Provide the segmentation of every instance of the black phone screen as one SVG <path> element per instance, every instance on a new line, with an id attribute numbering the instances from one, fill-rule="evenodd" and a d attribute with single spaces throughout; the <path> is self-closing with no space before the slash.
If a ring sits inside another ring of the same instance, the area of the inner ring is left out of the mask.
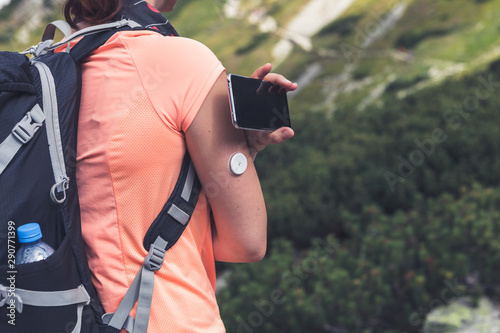
<path id="1" fill-rule="evenodd" d="M 237 128 L 272 131 L 282 127 L 291 127 L 290 117 L 286 92 L 280 91 L 278 86 L 275 86 L 266 81 L 230 74 L 228 80 L 231 102 L 232 115 L 234 124 Z"/>

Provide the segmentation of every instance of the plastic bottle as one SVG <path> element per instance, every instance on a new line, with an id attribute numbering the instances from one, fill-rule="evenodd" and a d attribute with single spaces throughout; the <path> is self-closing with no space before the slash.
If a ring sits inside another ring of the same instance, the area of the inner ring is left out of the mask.
<path id="1" fill-rule="evenodd" d="M 49 245 L 42 241 L 42 233 L 40 227 L 38 223 L 30 223 L 19 227 L 17 230 L 18 238 L 21 245 L 16 254 L 16 264 L 24 264 L 39 261 L 45 259 L 54 253 L 54 249 Z"/>

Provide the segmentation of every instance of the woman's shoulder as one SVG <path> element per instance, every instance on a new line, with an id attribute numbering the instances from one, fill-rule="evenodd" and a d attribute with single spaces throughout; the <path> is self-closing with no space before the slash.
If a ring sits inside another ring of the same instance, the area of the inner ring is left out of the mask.
<path id="1" fill-rule="evenodd" d="M 151 30 L 135 30 L 133 31 L 127 31 L 119 32 L 114 39 L 118 40 L 126 45 L 129 50 L 137 50 L 143 52 L 149 52 L 160 56 L 180 54 L 184 56 L 191 54 L 197 55 L 199 57 L 216 57 L 207 46 L 200 42 L 189 38 L 174 36 L 164 36 Z"/>

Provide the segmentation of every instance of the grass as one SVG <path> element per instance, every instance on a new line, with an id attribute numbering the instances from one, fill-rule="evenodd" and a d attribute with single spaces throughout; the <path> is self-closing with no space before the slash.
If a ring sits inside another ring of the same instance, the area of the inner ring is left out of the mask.
<path id="1" fill-rule="evenodd" d="M 496 1 L 487 3 L 481 6 L 479 15 L 476 15 L 476 21 L 453 34 L 439 39 L 430 39 L 422 43 L 418 50 L 419 54 L 423 54 L 437 58 L 460 62 L 469 62 L 492 49 L 496 45 L 498 38 L 498 33 L 500 29 L 500 24 L 496 18 L 500 15 L 500 2 Z"/>
<path id="2" fill-rule="evenodd" d="M 496 46 L 500 24 L 497 19 L 500 13 L 500 0 L 494 0 L 482 2 L 466 0 L 416 0 L 407 2 L 408 6 L 404 15 L 397 23 L 396 27 L 363 51 L 362 56 L 356 60 L 353 75 L 353 80 L 361 80 L 367 77 L 374 77 L 382 73 L 395 73 L 397 78 L 385 94 L 389 95 L 405 87 L 428 79 L 430 69 L 434 67 L 442 70 L 459 63 L 464 63 L 466 72 L 483 69 L 487 64 L 500 56 L 500 51 Z M 362 33 L 368 31 L 371 25 L 376 24 L 378 17 L 385 13 L 398 2 L 392 1 L 357 0 L 339 19 L 323 29 L 314 39 L 314 43 L 317 47 L 340 51 L 342 43 L 359 48 Z M 373 88 L 369 86 L 356 92 L 338 96 L 335 102 L 340 106 L 354 107 Z M 414 58 L 411 62 L 396 58 L 398 46 L 402 44 L 402 40 L 406 42 L 406 47 Z M 344 61 L 342 52 L 339 52 L 340 60 L 331 62 L 323 67 L 332 76 L 338 75 L 342 70 L 337 63 Z"/>
<path id="3" fill-rule="evenodd" d="M 249 12 L 260 5 L 279 22 L 284 25 L 292 19 L 297 11 L 306 4 L 303 0 L 291 0 L 286 3 L 276 0 L 259 0 L 251 2 L 242 2 L 241 6 L 244 16 L 240 19 L 228 19 L 224 17 L 223 7 L 226 1 L 211 1 L 194 0 L 186 2 L 171 15 L 167 15 L 181 35 L 200 41 L 209 47 L 219 58 L 230 72 L 250 73 L 258 67 L 272 60 L 272 50 L 281 37 L 273 33 L 261 33 L 256 26 L 250 24 L 247 19 Z"/>

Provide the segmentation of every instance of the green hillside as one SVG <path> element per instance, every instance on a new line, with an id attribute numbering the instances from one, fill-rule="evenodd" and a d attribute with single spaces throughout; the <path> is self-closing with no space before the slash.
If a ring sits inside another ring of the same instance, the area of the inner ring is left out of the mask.
<path id="1" fill-rule="evenodd" d="M 255 264 L 218 264 L 226 285 L 218 293 L 221 314 L 229 332 L 325 332 L 386 333 L 421 332 L 427 312 L 462 296 L 486 296 L 495 302 L 500 302 L 500 215 L 498 207 L 500 203 L 500 112 L 500 46 L 496 43 L 500 29 L 500 0 L 356 0 L 335 20 L 327 23 L 309 39 L 294 39 L 287 28 L 308 5 L 308 1 L 241 0 L 238 8 L 226 6 L 233 1 L 179 0 L 176 11 L 167 15 L 181 35 L 202 41 L 211 48 L 230 72 L 249 75 L 263 63 L 274 62 L 276 46 L 290 39 L 294 41 L 288 57 L 279 60 L 275 69 L 301 84 L 298 92 L 289 96 L 296 137 L 283 145 L 265 148 L 256 161 L 267 203 L 269 222 L 269 250 L 265 260 Z M 21 0 L 14 1 L 0 13 L 0 47 L 21 50 L 34 43 L 42 28 L 31 28 L 24 46 L 10 12 Z M 54 9 L 61 1 L 44 1 L 44 20 L 60 17 Z"/>

